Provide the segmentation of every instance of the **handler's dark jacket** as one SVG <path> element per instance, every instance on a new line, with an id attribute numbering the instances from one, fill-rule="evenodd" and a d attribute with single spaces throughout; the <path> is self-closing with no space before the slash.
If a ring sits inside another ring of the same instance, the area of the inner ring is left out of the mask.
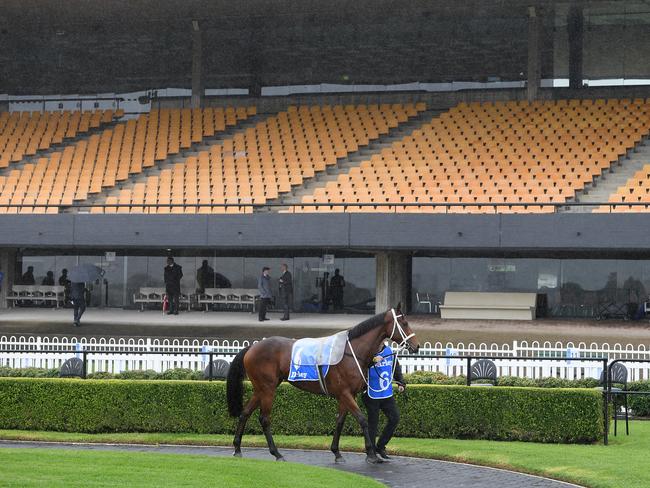
<path id="1" fill-rule="evenodd" d="M 289 271 L 285 271 L 281 276 L 279 280 L 279 292 L 280 296 L 287 296 L 293 293 L 292 275 Z"/>
<path id="2" fill-rule="evenodd" d="M 166 293 L 173 295 L 178 295 L 181 291 L 180 279 L 183 277 L 182 268 L 179 264 L 173 263 L 171 266 L 167 265 L 164 269 L 164 280 L 166 289 Z"/>

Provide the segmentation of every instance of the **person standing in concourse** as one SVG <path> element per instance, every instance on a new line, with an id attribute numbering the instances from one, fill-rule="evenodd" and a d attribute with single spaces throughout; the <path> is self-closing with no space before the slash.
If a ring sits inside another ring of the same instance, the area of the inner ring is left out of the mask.
<path id="1" fill-rule="evenodd" d="M 169 256 L 167 259 L 167 264 L 164 270 L 164 279 L 166 291 L 168 297 L 170 309 L 167 313 L 169 315 L 173 314 L 178 315 L 181 290 L 181 286 L 180 282 L 183 275 L 181 266 L 175 263 L 173 257 Z"/>
<path id="2" fill-rule="evenodd" d="M 288 269 L 288 265 L 283 263 L 281 266 L 281 275 L 279 279 L 279 296 L 283 306 L 284 314 L 280 320 L 285 321 L 290 319 L 290 312 L 291 304 L 293 301 L 293 287 L 292 276 Z"/>
<path id="3" fill-rule="evenodd" d="M 270 269 L 269 267 L 263 267 L 261 275 L 258 280 L 259 306 L 259 313 L 258 318 L 260 322 L 271 320 L 266 317 L 266 313 L 273 297 L 271 288 Z"/>

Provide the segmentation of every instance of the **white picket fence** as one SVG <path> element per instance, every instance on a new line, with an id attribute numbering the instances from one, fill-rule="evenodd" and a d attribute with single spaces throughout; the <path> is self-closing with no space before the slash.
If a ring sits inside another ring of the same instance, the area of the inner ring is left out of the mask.
<path id="1" fill-rule="evenodd" d="M 83 357 L 83 351 L 87 352 L 87 373 L 104 372 L 115 373 L 137 370 L 152 370 L 159 372 L 175 368 L 185 368 L 195 370 L 203 370 L 209 363 L 209 352 L 213 352 L 213 359 L 225 359 L 229 361 L 237 351 L 249 345 L 249 341 L 226 341 L 190 340 L 102 338 L 62 338 L 1 336 L 0 341 L 0 350 L 21 350 L 30 352 L 0 352 L 0 366 L 15 368 L 58 368 L 70 357 Z M 48 353 L 43 351 L 64 351 L 56 353 Z"/>
<path id="2" fill-rule="evenodd" d="M 405 373 L 417 371 L 436 371 L 451 376 L 466 375 L 467 362 L 462 356 L 506 357 L 494 360 L 499 376 L 514 376 L 530 378 L 554 377 L 568 379 L 599 378 L 603 365 L 597 361 L 580 361 L 570 358 L 647 359 L 649 363 L 625 363 L 629 372 L 629 381 L 650 378 L 650 351 L 644 346 L 614 344 L 515 341 L 506 344 L 468 343 L 424 343 L 417 356 L 401 357 L 400 362 Z M 231 360 L 234 353 L 249 345 L 249 341 L 156 339 L 110 338 L 64 338 L 0 336 L 0 350 L 23 350 L 28 352 L 0 352 L 0 366 L 16 368 L 59 368 L 65 360 L 73 356 L 82 357 L 82 350 L 87 352 L 87 373 L 100 372 L 118 373 L 129 370 L 151 369 L 160 372 L 173 368 L 204 369 L 209 363 L 209 352 L 213 351 L 213 358 Z M 510 359 L 515 357 L 546 358 L 559 358 L 555 360 L 542 361 L 538 360 Z M 419 357 L 428 355 L 442 355 L 461 356 L 457 358 L 441 358 Z M 61 353 L 44 353 L 44 351 L 61 350 Z M 152 351 L 156 354 L 137 354 Z M 92 351 L 105 351 L 100 354 Z"/>

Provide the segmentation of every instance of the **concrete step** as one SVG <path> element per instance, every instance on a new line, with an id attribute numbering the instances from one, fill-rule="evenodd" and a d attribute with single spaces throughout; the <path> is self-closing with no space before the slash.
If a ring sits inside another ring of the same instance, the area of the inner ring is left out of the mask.
<path id="1" fill-rule="evenodd" d="M 650 136 L 645 136 L 634 148 L 616 162 L 612 164 L 609 171 L 605 171 L 599 176 L 594 178 L 594 182 L 590 188 L 586 188 L 582 195 L 578 196 L 577 201 L 581 203 L 603 203 L 608 201 L 611 195 L 617 191 L 619 187 L 626 185 L 636 172 L 642 169 L 646 164 L 650 164 Z M 596 207 L 570 207 L 569 212 L 585 212 Z"/>

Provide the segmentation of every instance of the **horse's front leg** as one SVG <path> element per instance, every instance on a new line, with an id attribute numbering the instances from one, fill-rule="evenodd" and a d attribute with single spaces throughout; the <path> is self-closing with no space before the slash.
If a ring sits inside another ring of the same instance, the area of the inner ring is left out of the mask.
<path id="1" fill-rule="evenodd" d="M 367 456 L 366 461 L 371 464 L 376 464 L 381 463 L 384 461 L 376 455 L 376 452 L 374 442 L 370 437 L 367 419 L 358 406 L 351 392 L 347 392 L 339 398 L 339 403 L 346 407 L 349 412 L 356 418 L 363 432 L 365 443 L 365 448 Z"/>
<path id="2" fill-rule="evenodd" d="M 341 455 L 339 449 L 339 442 L 340 438 L 347 414 L 347 408 L 343 407 L 341 403 L 339 403 L 339 408 L 337 418 L 336 427 L 331 446 L 331 451 L 335 454 L 335 463 L 344 463 L 345 461 Z"/>

